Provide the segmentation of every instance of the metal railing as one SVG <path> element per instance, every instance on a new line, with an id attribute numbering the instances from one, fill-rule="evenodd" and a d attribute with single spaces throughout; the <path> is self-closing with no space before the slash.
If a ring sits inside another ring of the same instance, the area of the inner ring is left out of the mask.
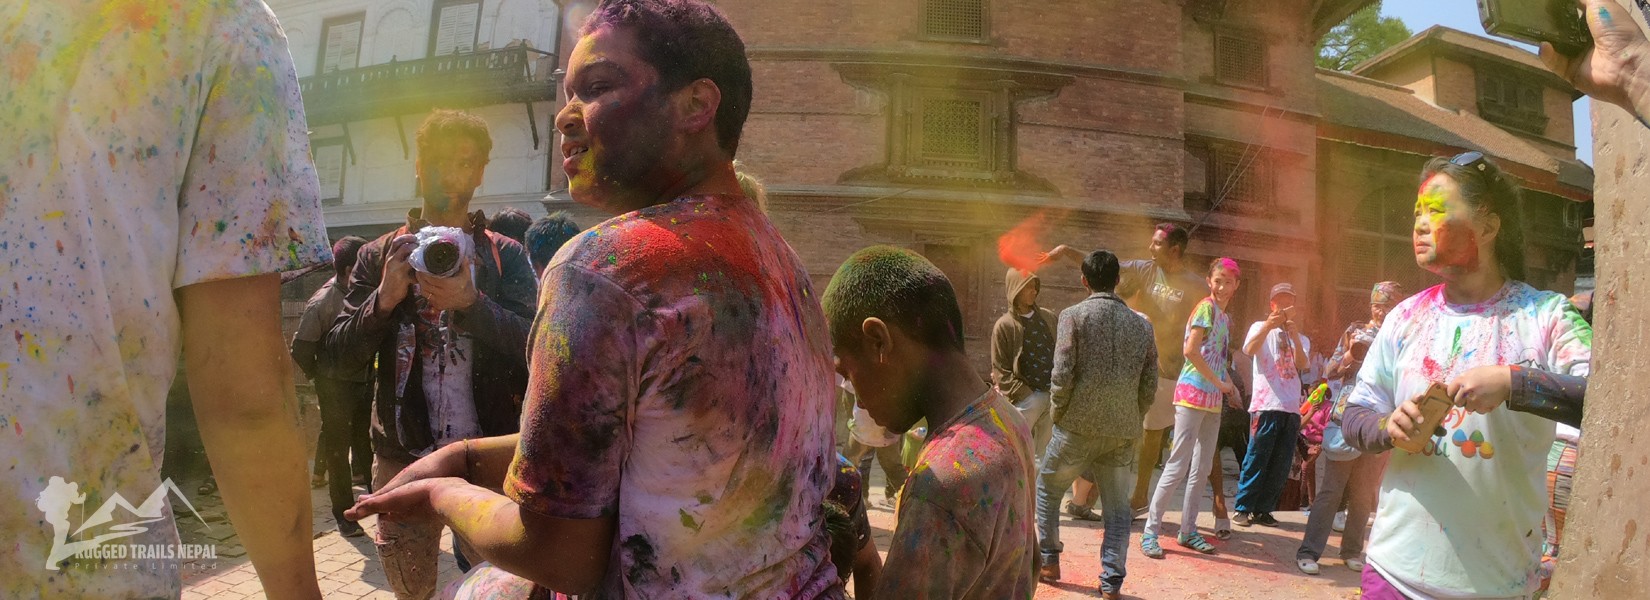
<path id="1" fill-rule="evenodd" d="M 316 126 L 423 112 L 435 108 L 461 108 L 485 105 L 554 100 L 555 94 L 549 72 L 539 73 L 538 58 L 554 55 L 525 46 L 506 48 L 373 65 L 302 78 L 300 84 L 309 125 Z"/>

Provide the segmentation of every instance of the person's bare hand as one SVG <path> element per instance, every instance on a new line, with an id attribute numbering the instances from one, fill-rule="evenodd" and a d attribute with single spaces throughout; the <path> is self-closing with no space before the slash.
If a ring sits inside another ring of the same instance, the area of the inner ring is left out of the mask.
<path id="1" fill-rule="evenodd" d="M 1511 392 L 1511 369 L 1505 365 L 1476 367 L 1467 371 L 1448 384 L 1448 394 L 1456 405 L 1474 413 L 1487 414 L 1508 400 Z"/>
<path id="2" fill-rule="evenodd" d="M 1649 75 L 1640 71 L 1650 47 L 1632 16 L 1615 0 L 1576 0 L 1576 4 L 1583 9 L 1594 44 L 1577 56 L 1568 56 L 1559 52 L 1549 43 L 1542 43 L 1539 56 L 1549 69 L 1589 96 L 1615 104 L 1643 117 L 1642 108 L 1635 108 L 1635 97 L 1645 95 L 1646 82 L 1638 80 Z"/>
<path id="3" fill-rule="evenodd" d="M 1066 245 L 1062 244 L 1047 252 L 1039 253 L 1039 263 L 1047 263 L 1060 258 L 1067 257 L 1078 252 L 1076 250 Z"/>
<path id="4" fill-rule="evenodd" d="M 1425 423 L 1419 404 L 1421 396 L 1416 396 L 1401 403 L 1388 418 L 1386 426 L 1387 431 L 1395 441 L 1405 442 L 1423 437 L 1430 437 L 1430 434 L 1423 436 L 1422 431 L 1430 432 L 1439 424 L 1435 423 Z"/>
<path id="5" fill-rule="evenodd" d="M 423 479 L 363 496 L 343 515 L 348 519 L 358 521 L 368 516 L 375 515 L 403 522 L 425 522 L 438 518 L 431 501 L 431 496 L 443 487 L 468 485 L 466 481 L 454 476 L 429 479 Z"/>
<path id="6" fill-rule="evenodd" d="M 1266 320 L 1266 327 L 1269 329 L 1277 329 L 1282 327 L 1287 323 L 1288 319 L 1287 314 L 1281 311 L 1277 311 L 1269 314 Z"/>
<path id="7" fill-rule="evenodd" d="M 1216 382 L 1217 389 L 1225 396 L 1229 398 L 1234 397 L 1238 395 L 1238 391 L 1234 385 L 1224 380 L 1217 380 Z"/>
<path id="8" fill-rule="evenodd" d="M 392 310 L 406 299 L 415 280 L 414 270 L 409 261 L 410 254 L 417 245 L 417 237 L 408 234 L 396 237 L 387 244 L 385 251 L 385 258 L 381 280 L 378 289 L 377 301 L 379 310 L 386 311 Z"/>
<path id="9" fill-rule="evenodd" d="M 475 304 L 479 297 L 474 281 L 471 265 L 472 261 L 468 256 L 462 259 L 457 273 L 451 276 L 443 277 L 421 272 L 415 273 L 419 288 L 419 294 L 427 300 L 431 308 L 438 310 L 463 310 Z"/>

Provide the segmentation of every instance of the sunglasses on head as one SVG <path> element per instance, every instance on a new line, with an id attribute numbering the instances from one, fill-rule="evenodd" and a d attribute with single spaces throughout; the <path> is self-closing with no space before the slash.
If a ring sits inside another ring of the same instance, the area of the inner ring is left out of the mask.
<path id="1" fill-rule="evenodd" d="M 1454 156 L 1449 162 L 1455 165 L 1475 170 L 1481 172 L 1486 171 L 1491 167 L 1484 154 L 1477 151 L 1469 151 Z"/>

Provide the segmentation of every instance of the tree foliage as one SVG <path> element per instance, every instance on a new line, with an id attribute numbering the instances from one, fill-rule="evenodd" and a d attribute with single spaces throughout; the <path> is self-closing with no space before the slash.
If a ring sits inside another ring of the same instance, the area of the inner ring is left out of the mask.
<path id="1" fill-rule="evenodd" d="M 1352 14 L 1344 21 L 1330 30 L 1318 44 L 1316 62 L 1319 67 L 1336 70 L 1347 71 L 1387 49 L 1409 38 L 1413 33 L 1403 21 L 1395 17 L 1384 17 L 1380 15 L 1381 2 L 1376 2 Z"/>

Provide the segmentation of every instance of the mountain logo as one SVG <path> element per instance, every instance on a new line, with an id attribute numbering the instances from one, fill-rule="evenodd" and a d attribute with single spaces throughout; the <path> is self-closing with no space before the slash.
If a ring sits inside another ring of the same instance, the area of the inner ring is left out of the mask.
<path id="1" fill-rule="evenodd" d="M 71 532 L 70 508 L 86 503 L 86 495 L 80 492 L 78 483 L 65 481 L 62 477 L 52 476 L 45 490 L 38 495 L 36 505 L 54 530 L 53 544 L 45 565 L 48 570 L 59 570 L 59 564 L 68 559 L 96 549 L 112 541 L 148 532 L 148 525 L 166 519 L 167 495 L 175 496 L 198 520 L 205 521 L 171 479 L 166 479 L 139 505 L 135 507 L 117 492 Z M 118 523 L 114 515 L 115 509 L 121 509 L 135 517 Z M 93 528 L 102 528 L 100 533 L 72 541 Z"/>

